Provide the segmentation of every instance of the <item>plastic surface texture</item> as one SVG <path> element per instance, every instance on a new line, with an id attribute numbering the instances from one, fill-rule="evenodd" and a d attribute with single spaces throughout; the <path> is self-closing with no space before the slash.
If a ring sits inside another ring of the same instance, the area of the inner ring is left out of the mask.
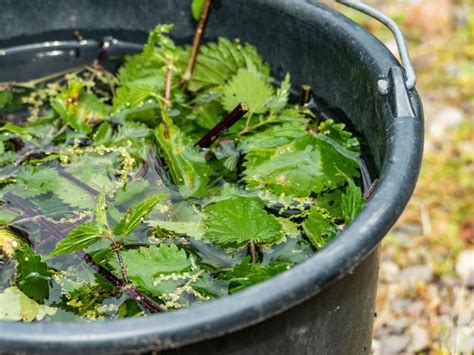
<path id="1" fill-rule="evenodd" d="M 416 91 L 410 91 L 406 97 L 412 105 L 412 117 L 395 117 L 391 97 L 378 94 L 377 81 L 399 63 L 380 42 L 355 23 L 323 5 L 311 5 L 305 1 L 255 0 L 216 1 L 206 32 L 206 39 L 223 36 L 253 43 L 273 67 L 275 76 L 280 77 L 288 70 L 295 84 L 311 84 L 317 96 L 349 117 L 354 129 L 366 137 L 372 161 L 372 175 L 381 179 L 370 200 L 355 221 L 327 246 L 305 262 L 268 281 L 234 295 L 191 308 L 153 316 L 109 322 L 63 324 L 59 323 L 31 324 L 0 322 L 0 351 L 61 352 L 113 352 L 157 350 L 181 347 L 169 353 L 200 354 L 224 353 L 229 354 L 369 353 L 378 262 L 377 246 L 406 206 L 415 186 L 421 161 L 423 138 L 423 124 L 421 104 Z M 0 49 L 25 42 L 25 36 L 37 35 L 44 40 L 42 34 L 57 30 L 80 29 L 87 38 L 87 29 L 105 36 L 116 30 L 147 31 L 157 23 L 176 23 L 174 34 L 179 42 L 190 41 L 194 30 L 189 1 L 163 0 L 43 0 L 0 0 Z"/>

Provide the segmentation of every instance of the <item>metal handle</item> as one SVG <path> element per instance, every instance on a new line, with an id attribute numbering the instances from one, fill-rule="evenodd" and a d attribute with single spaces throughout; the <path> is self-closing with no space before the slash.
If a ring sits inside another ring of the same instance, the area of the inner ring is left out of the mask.
<path id="1" fill-rule="evenodd" d="M 394 35 L 400 56 L 403 65 L 405 70 L 406 80 L 406 86 L 408 90 L 414 89 L 416 82 L 416 75 L 408 52 L 407 45 L 402 32 L 398 25 L 389 17 L 372 7 L 358 0 L 337 0 L 335 1 L 363 13 L 377 20 L 386 26 Z M 387 95 L 389 87 L 387 79 L 381 79 L 378 83 L 378 87 L 380 94 Z"/>

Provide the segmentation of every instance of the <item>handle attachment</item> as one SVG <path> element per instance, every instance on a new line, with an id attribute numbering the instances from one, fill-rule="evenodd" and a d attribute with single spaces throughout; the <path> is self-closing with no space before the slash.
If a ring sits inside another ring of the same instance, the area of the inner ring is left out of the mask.
<path id="1" fill-rule="evenodd" d="M 410 90 L 414 88 L 416 83 L 416 75 L 408 52 L 407 45 L 400 27 L 389 17 L 372 7 L 358 0 L 335 0 L 339 3 L 363 13 L 377 20 L 386 26 L 393 34 L 395 38 L 402 63 L 405 70 L 406 80 L 405 84 L 407 89 Z M 387 95 L 389 91 L 389 83 L 387 79 L 380 79 L 378 82 L 378 90 L 380 94 Z"/>

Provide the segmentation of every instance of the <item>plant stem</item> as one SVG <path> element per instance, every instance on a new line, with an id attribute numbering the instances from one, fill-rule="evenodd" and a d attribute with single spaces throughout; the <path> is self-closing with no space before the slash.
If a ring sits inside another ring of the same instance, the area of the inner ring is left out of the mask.
<path id="1" fill-rule="evenodd" d="M 172 69 L 171 64 L 167 64 L 166 69 L 165 89 L 165 91 L 163 109 L 166 110 L 170 107 L 171 88 L 172 76 Z"/>
<path id="2" fill-rule="evenodd" d="M 248 246 L 249 248 L 249 252 L 251 256 L 252 263 L 255 264 L 257 263 L 257 255 L 256 248 L 255 244 L 253 240 L 250 240 Z"/>
<path id="3" fill-rule="evenodd" d="M 372 196 L 373 192 L 378 184 L 379 180 L 377 179 L 376 178 L 370 186 L 368 190 L 364 192 L 364 201 L 367 202 L 370 198 Z"/>
<path id="4" fill-rule="evenodd" d="M 300 96 L 299 101 L 299 105 L 300 107 L 304 107 L 309 103 L 311 96 L 311 86 L 309 85 L 302 85 L 301 88 Z"/>
<path id="5" fill-rule="evenodd" d="M 222 120 L 217 124 L 202 138 L 195 144 L 202 148 L 207 148 L 221 135 L 231 127 L 243 116 L 248 112 L 248 107 L 245 102 L 241 102 L 239 105 Z"/>
<path id="6" fill-rule="evenodd" d="M 197 56 L 199 52 L 200 47 L 205 28 L 209 15 L 212 3 L 212 0 L 205 0 L 204 8 L 201 13 L 195 33 L 192 46 L 190 55 L 186 70 L 183 76 L 183 81 L 182 88 L 186 89 L 191 79 L 196 63 Z"/>
<path id="7" fill-rule="evenodd" d="M 142 306 L 142 308 L 152 313 L 162 312 L 163 310 L 157 303 L 147 296 L 142 293 L 131 285 L 127 283 L 126 284 L 109 271 L 102 266 L 96 263 L 90 255 L 84 252 L 80 251 L 74 254 L 87 263 L 91 268 L 124 293 L 135 300 Z M 61 240 L 66 237 L 62 231 L 61 231 L 54 225 L 41 216 L 37 208 L 28 201 L 13 194 L 8 194 L 8 200 L 12 202 L 23 211 L 24 214 L 31 216 L 38 216 L 37 222 L 53 238 L 57 241 Z"/>
<path id="8" fill-rule="evenodd" d="M 125 284 L 129 284 L 129 281 L 127 271 L 122 256 L 120 252 L 120 245 L 114 240 L 113 236 L 110 235 L 105 237 L 111 242 L 112 246 L 113 249 L 117 257 L 119 263 L 123 281 Z"/>

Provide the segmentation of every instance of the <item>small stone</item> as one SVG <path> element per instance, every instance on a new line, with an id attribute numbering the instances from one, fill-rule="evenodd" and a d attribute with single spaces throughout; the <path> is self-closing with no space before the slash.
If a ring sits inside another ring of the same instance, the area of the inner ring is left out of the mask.
<path id="1" fill-rule="evenodd" d="M 406 349 L 411 339 L 407 336 L 399 335 L 394 336 L 389 336 L 385 338 L 380 340 L 380 355 L 393 355 L 403 353 Z"/>
<path id="2" fill-rule="evenodd" d="M 409 333 L 411 337 L 410 343 L 408 347 L 408 352 L 413 353 L 420 352 L 429 348 L 430 344 L 429 334 L 428 334 L 427 330 L 419 326 L 415 325 L 410 328 Z"/>
<path id="3" fill-rule="evenodd" d="M 394 262 L 390 260 L 381 263 L 380 271 L 381 275 L 381 279 L 387 282 L 396 282 L 398 279 L 400 272 L 400 267 Z"/>
<path id="4" fill-rule="evenodd" d="M 410 285 L 414 285 L 419 282 L 423 283 L 427 283 L 432 279 L 433 275 L 431 268 L 427 265 L 417 265 L 411 266 L 403 269 L 400 275 L 400 280 Z"/>
<path id="5" fill-rule="evenodd" d="M 412 322 L 409 318 L 399 318 L 395 319 L 389 319 L 386 323 L 386 325 L 391 335 L 392 334 L 402 334 L 404 331 Z"/>
<path id="6" fill-rule="evenodd" d="M 408 316 L 416 318 L 421 316 L 425 308 L 425 306 L 423 302 L 419 300 L 416 301 L 411 303 L 407 305 L 406 309 L 406 313 Z"/>
<path id="7" fill-rule="evenodd" d="M 463 285 L 470 288 L 474 287 L 474 249 L 468 249 L 470 250 L 465 250 L 460 253 L 458 257 L 455 269 L 457 274 L 461 280 Z"/>

